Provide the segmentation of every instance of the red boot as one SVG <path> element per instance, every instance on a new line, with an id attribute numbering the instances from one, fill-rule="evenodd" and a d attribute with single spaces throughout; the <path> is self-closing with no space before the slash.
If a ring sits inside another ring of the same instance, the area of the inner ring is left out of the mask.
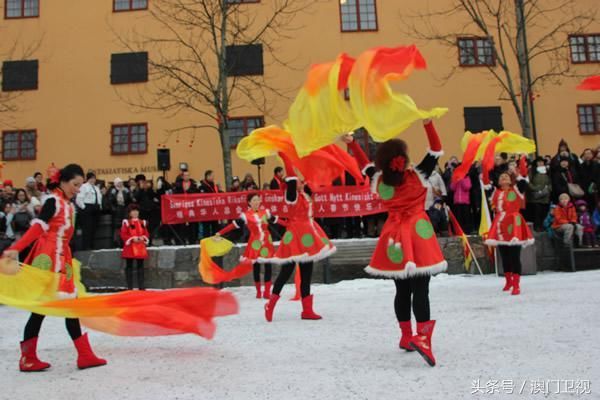
<path id="1" fill-rule="evenodd" d="M 271 283 L 270 281 L 263 283 L 265 284 L 265 288 L 263 294 L 263 298 L 265 299 L 269 299 L 271 295 Z"/>
<path id="2" fill-rule="evenodd" d="M 38 359 L 37 354 L 37 345 L 38 337 L 35 337 L 28 340 L 20 342 L 21 352 L 21 357 L 19 363 L 19 367 L 20 371 L 25 372 L 33 372 L 42 371 L 49 368 L 50 364 L 42 361 Z"/>
<path id="3" fill-rule="evenodd" d="M 309 295 L 309 296 L 302 298 L 302 306 L 303 310 L 301 314 L 301 318 L 303 319 L 310 320 L 317 320 L 322 319 L 322 317 L 314 312 L 313 309 L 313 295 Z"/>
<path id="4" fill-rule="evenodd" d="M 410 345 L 410 341 L 413 335 L 411 321 L 403 321 L 399 323 L 401 331 L 401 338 L 399 344 L 400 349 L 405 349 L 408 353 L 414 351 Z"/>
<path id="5" fill-rule="evenodd" d="M 273 318 L 273 315 L 275 307 L 280 297 L 279 295 L 273 294 L 270 297 L 269 301 L 265 306 L 265 317 L 268 322 L 271 322 Z"/>
<path id="6" fill-rule="evenodd" d="M 424 322 L 417 322 L 417 335 L 413 336 L 410 343 L 411 347 L 418 352 L 425 360 L 429 365 L 433 367 L 436 362 L 432 350 L 431 342 L 431 338 L 436 321 L 431 320 Z"/>
<path id="7" fill-rule="evenodd" d="M 101 366 L 106 365 L 107 361 L 96 356 L 90 346 L 87 333 L 74 340 L 74 344 L 77 350 L 78 354 L 77 365 L 79 369 L 83 369 Z"/>
<path id="8" fill-rule="evenodd" d="M 505 272 L 504 277 L 505 275 L 505 285 L 503 289 L 503 291 L 507 291 L 511 289 L 512 285 L 512 276 L 513 276 L 512 272 Z"/>
<path id="9" fill-rule="evenodd" d="M 512 277 L 512 295 L 519 295 L 520 293 L 520 275 L 515 273 L 514 273 Z"/>
<path id="10" fill-rule="evenodd" d="M 255 282 L 256 292 L 256 298 L 258 299 L 262 298 L 261 287 L 261 283 L 259 282 Z"/>

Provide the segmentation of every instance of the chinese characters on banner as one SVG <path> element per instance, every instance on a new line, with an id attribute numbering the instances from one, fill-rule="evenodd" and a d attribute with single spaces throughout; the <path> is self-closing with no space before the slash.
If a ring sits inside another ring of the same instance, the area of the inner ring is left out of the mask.
<path id="1" fill-rule="evenodd" d="M 162 223 L 167 224 L 179 224 L 189 222 L 236 219 L 241 213 L 247 209 L 247 196 L 249 192 L 233 192 L 234 193 L 165 195 L 161 197 L 161 207 Z M 365 186 L 333 187 L 316 190 L 312 193 L 314 217 L 319 218 L 358 216 L 369 215 L 384 212 L 381 202 L 378 196 L 371 193 L 369 187 Z M 260 191 L 263 207 L 269 208 L 272 214 L 285 218 L 289 212 L 289 206 L 284 202 L 285 191 Z"/>

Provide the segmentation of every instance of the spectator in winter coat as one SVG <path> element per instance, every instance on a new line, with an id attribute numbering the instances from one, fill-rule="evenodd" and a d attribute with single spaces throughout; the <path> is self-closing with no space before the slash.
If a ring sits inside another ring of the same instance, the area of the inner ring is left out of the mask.
<path id="1" fill-rule="evenodd" d="M 451 183 L 451 189 L 454 193 L 453 200 L 453 210 L 459 223 L 467 235 L 471 232 L 470 202 L 471 179 L 468 175 L 458 181 Z"/>
<path id="2" fill-rule="evenodd" d="M 214 174 L 212 170 L 207 170 L 204 175 L 204 180 L 202 180 L 200 184 L 199 189 L 201 193 L 219 193 L 220 191 L 217 185 L 214 181 Z M 202 238 L 205 238 L 213 236 L 219 231 L 219 225 L 218 221 L 205 221 L 207 222 L 202 222 L 201 227 L 202 230 L 201 233 Z M 242 190 L 246 190 L 243 185 L 242 186 Z"/>
<path id="3" fill-rule="evenodd" d="M 562 236 L 564 245 L 568 247 L 572 246 L 574 232 L 577 236 L 580 243 L 582 242 L 583 232 L 583 227 L 578 222 L 578 216 L 575 207 L 571 201 L 570 196 L 566 193 L 564 193 L 559 196 L 559 204 L 551 211 L 554 219 L 552 225 L 553 230 L 560 236 Z"/>
<path id="4" fill-rule="evenodd" d="M 274 174 L 273 178 L 270 183 L 269 188 L 272 190 L 284 190 L 285 188 L 284 175 L 284 169 L 280 166 L 278 166 L 274 168 Z"/>
<path id="5" fill-rule="evenodd" d="M 241 187 L 239 177 L 235 176 L 232 178 L 232 182 L 229 191 L 232 192 L 237 192 L 241 191 Z"/>
<path id="6" fill-rule="evenodd" d="M 427 180 L 427 193 L 425 205 L 425 209 L 428 210 L 434 205 L 435 200 L 439 199 L 444 201 L 447 195 L 447 191 L 446 186 L 442 177 L 439 171 L 439 167 L 438 165 Z"/>
<path id="7" fill-rule="evenodd" d="M 579 163 L 579 159 L 575 154 L 571 152 L 569 147 L 567 143 L 563 138 L 559 143 L 558 149 L 556 155 L 552 159 L 550 165 L 551 170 L 558 169 L 560 163 L 563 158 L 566 158 L 572 166 L 577 167 Z"/>
<path id="8" fill-rule="evenodd" d="M 35 178 L 36 186 L 38 191 L 43 194 L 47 192 L 47 189 L 43 182 L 43 176 L 41 172 L 35 172 L 35 174 L 33 176 L 34 180 Z"/>
<path id="9" fill-rule="evenodd" d="M 588 148 L 583 151 L 581 157 L 582 161 L 579 167 L 580 177 L 580 184 L 585 194 L 584 198 L 588 204 L 588 207 L 593 207 L 598 191 L 598 186 L 600 183 L 600 165 L 594 161 L 594 153 L 592 149 Z"/>
<path id="10" fill-rule="evenodd" d="M 593 247 L 599 247 L 596 243 L 595 231 L 595 227 L 593 223 L 589 211 L 588 213 L 587 204 L 585 200 L 578 200 L 575 204 L 577 208 L 578 218 L 578 222 L 583 228 L 583 237 L 582 246 L 590 248 Z"/>
<path id="11" fill-rule="evenodd" d="M 120 231 L 123 219 L 126 219 L 126 212 L 127 208 L 133 201 L 130 191 L 125 186 L 122 180 L 118 177 L 114 179 L 114 186 L 109 190 L 108 195 L 109 202 L 112 215 L 112 223 L 113 241 L 119 248 L 121 243 L 120 236 Z"/>
<path id="12" fill-rule="evenodd" d="M 530 173 L 530 179 L 526 198 L 533 221 L 535 230 L 538 231 L 543 231 L 543 223 L 549 211 L 550 202 L 552 190 L 551 182 L 545 162 L 543 158 L 539 157 L 535 160 L 535 164 Z"/>
<path id="13" fill-rule="evenodd" d="M 600 200 L 599 200 L 596 205 L 595 209 L 592 215 L 592 221 L 596 229 L 596 235 L 600 234 Z"/>
<path id="14" fill-rule="evenodd" d="M 580 184 L 576 170 L 571 163 L 567 156 L 561 156 L 558 166 L 552 169 L 552 179 L 553 199 L 554 203 L 558 201 L 558 197 L 563 193 L 569 194 L 569 184 Z"/>
<path id="15" fill-rule="evenodd" d="M 426 211 L 430 219 L 435 231 L 438 236 L 446 234 L 448 230 L 448 218 L 441 199 L 436 199 L 431 207 Z"/>
<path id="16" fill-rule="evenodd" d="M 241 184 L 242 189 L 243 191 L 247 191 L 258 190 L 259 188 L 254 179 L 252 175 L 253 174 L 247 173 L 244 178 Z"/>

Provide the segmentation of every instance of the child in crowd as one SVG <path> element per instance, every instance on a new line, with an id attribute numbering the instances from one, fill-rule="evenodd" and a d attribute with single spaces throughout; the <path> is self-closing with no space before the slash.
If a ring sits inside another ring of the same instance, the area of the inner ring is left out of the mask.
<path id="1" fill-rule="evenodd" d="M 568 194 L 562 193 L 559 197 L 559 203 L 552 211 L 554 219 L 552 226 L 553 230 L 560 236 L 562 236 L 564 245 L 568 247 L 572 246 L 574 232 L 577 236 L 581 245 L 583 237 L 583 226 L 579 224 L 576 210 Z"/>
<path id="2" fill-rule="evenodd" d="M 149 257 L 146 246 L 149 241 L 149 235 L 146 221 L 139 219 L 139 210 L 137 204 L 129 204 L 127 212 L 127 219 L 123 220 L 121 230 L 121 238 L 124 244 L 122 254 L 122 258 L 126 260 L 126 268 L 125 272 L 126 276 L 127 286 L 129 290 L 133 290 L 133 265 L 135 260 L 137 264 L 136 266 L 137 270 L 138 288 L 145 291 L 144 278 L 144 260 Z"/>
<path id="3" fill-rule="evenodd" d="M 596 243 L 595 232 L 596 227 L 594 225 L 591 217 L 587 209 L 587 204 L 585 200 L 579 200 L 574 204 L 576 204 L 578 216 L 578 220 L 579 224 L 583 227 L 583 237 L 582 246 L 588 248 L 595 247 L 599 247 Z"/>
<path id="4" fill-rule="evenodd" d="M 441 199 L 437 198 L 439 199 L 434 200 L 434 204 L 426 211 L 430 219 L 435 231 L 438 236 L 447 233 L 448 229 L 448 218 Z"/>

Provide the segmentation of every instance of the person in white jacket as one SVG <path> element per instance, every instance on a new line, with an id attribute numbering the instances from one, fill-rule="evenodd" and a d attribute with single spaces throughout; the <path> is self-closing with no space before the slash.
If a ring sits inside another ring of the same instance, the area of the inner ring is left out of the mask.
<path id="1" fill-rule="evenodd" d="M 86 173 L 86 182 L 81 187 L 79 192 L 76 197 L 76 203 L 78 207 L 78 224 L 82 234 L 82 250 L 89 250 L 93 248 L 93 243 L 98 221 L 100 214 L 102 202 L 102 195 L 99 188 L 96 185 L 96 175 L 92 172 Z"/>
<path id="2" fill-rule="evenodd" d="M 439 167 L 435 167 L 437 168 L 432 172 L 431 176 L 427 180 L 427 193 L 425 205 L 425 210 L 428 210 L 434 203 L 436 199 L 440 199 L 444 200 L 447 195 L 447 189 L 444 182 L 442 177 L 439 172 Z"/>

